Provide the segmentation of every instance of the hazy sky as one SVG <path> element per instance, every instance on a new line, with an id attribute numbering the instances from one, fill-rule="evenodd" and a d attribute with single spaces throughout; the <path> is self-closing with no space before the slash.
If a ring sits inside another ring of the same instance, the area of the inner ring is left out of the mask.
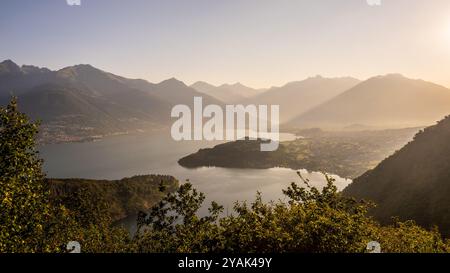
<path id="1" fill-rule="evenodd" d="M 142 0 L 82 0 L 82 6 L 68 6 L 65 0 L 0 0 L 0 59 L 11 59 L 20 64 L 31 64 L 57 69 L 74 64 L 89 63 L 101 69 L 132 78 L 143 78 L 153 82 L 175 77 L 189 84 L 201 79 L 215 84 L 240 82 L 255 87 L 267 87 L 320 74 L 324 76 L 352 76 L 363 79 L 376 75 L 397 72 L 413 78 L 421 78 L 439 83 L 450 87 L 450 0 L 382 0 L 382 6 L 369 6 L 365 0 L 294 0 L 290 1 L 240 0 L 162 0 L 158 1 Z"/>

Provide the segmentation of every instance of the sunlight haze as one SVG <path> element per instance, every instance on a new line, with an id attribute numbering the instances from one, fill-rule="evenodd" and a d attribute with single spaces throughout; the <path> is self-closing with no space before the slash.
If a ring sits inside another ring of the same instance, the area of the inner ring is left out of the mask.
<path id="1" fill-rule="evenodd" d="M 57 69 L 74 64 L 89 63 L 101 69 L 132 78 L 142 78 L 155 83 L 173 77 L 190 84 L 202 80 L 216 85 L 239 82 L 255 88 L 266 88 L 320 74 L 327 77 L 350 76 L 363 80 L 376 75 L 390 73 L 401 73 L 408 77 L 428 80 L 450 87 L 450 2 L 446 0 L 423 1 L 419 0 L 383 0 L 381 6 L 369 6 L 365 0 L 331 1 L 265 1 L 261 0 L 233 1 L 150 1 L 144 0 L 126 1 L 83 0 L 81 6 L 68 6 L 65 0 L 27 1 L 10 1 L 0 5 L 0 29 L 3 41 L 0 45 L 0 59 L 11 59 L 20 64 L 32 64 Z"/>

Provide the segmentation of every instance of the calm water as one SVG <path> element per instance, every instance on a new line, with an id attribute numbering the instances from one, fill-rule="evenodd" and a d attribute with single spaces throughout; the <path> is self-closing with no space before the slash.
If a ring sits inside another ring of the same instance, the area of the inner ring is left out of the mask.
<path id="1" fill-rule="evenodd" d="M 178 159 L 196 151 L 201 148 L 211 147 L 220 143 L 203 141 L 189 142 L 174 142 L 168 133 L 151 134 L 143 133 L 141 134 L 109 137 L 99 141 L 84 143 L 53 144 L 40 147 L 41 157 L 45 160 L 44 167 L 48 177 L 69 178 L 118 179 L 139 174 L 164 174 L 173 175 L 182 182 L 188 179 L 199 190 L 206 194 L 208 205 L 212 199 L 225 206 L 230 212 L 235 200 L 253 200 L 257 191 L 262 191 L 264 201 L 283 199 L 282 190 L 288 187 L 291 182 L 299 181 L 295 170 L 281 168 L 275 168 L 263 170 L 249 169 L 208 168 L 188 169 L 182 167 L 177 164 Z M 325 184 L 322 174 L 302 171 L 312 184 L 319 187 Z M 351 181 L 335 176 L 337 185 L 341 190 Z M 291 135 L 283 134 L 280 139 L 285 140 L 295 138 Z M 206 207 L 201 210 L 202 215 L 206 211 Z"/>

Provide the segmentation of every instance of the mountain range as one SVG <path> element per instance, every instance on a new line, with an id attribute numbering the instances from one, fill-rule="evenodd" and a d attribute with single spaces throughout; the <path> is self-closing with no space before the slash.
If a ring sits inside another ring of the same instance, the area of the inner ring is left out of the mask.
<path id="1" fill-rule="evenodd" d="M 450 113 L 450 90 L 442 86 L 421 80 L 410 79 L 398 74 L 389 74 L 371 78 L 336 96 L 293 119 L 289 124 L 296 127 L 315 127 L 337 129 L 348 128 L 356 125 L 361 126 L 379 128 L 401 128 L 431 125 Z"/>
<path id="2" fill-rule="evenodd" d="M 28 114 L 34 119 L 40 119 L 43 123 L 43 134 L 62 141 L 67 140 L 80 140 L 87 136 L 103 135 L 140 129 L 153 129 L 168 126 L 171 120 L 170 113 L 173 105 L 180 104 L 193 105 L 193 96 L 202 96 L 205 104 L 222 104 L 217 99 L 201 93 L 173 78 L 157 84 L 150 83 L 144 80 L 129 79 L 106 72 L 89 65 L 78 65 L 64 68 L 56 71 L 32 66 L 19 66 L 12 61 L 8 60 L 0 63 L 0 101 L 2 105 L 6 104 L 12 95 L 18 96 L 20 110 Z"/>
<path id="3" fill-rule="evenodd" d="M 359 80 L 350 77 L 338 78 L 326 78 L 319 76 L 311 77 L 304 80 L 291 82 L 281 87 L 273 87 L 261 94 L 247 99 L 244 104 L 268 105 L 273 104 L 280 105 L 280 122 L 283 123 L 287 122 L 293 118 L 307 111 L 351 88 L 360 82 Z"/>
<path id="4" fill-rule="evenodd" d="M 191 87 L 200 92 L 211 96 L 225 103 L 233 104 L 236 103 L 242 103 L 245 99 L 253 97 L 264 92 L 266 89 L 254 89 L 241 84 L 242 83 L 228 84 L 224 84 L 219 86 L 215 86 L 208 83 L 201 81 L 199 81 L 191 85 Z"/>
<path id="5" fill-rule="evenodd" d="M 170 113 L 173 106 L 177 104 L 193 105 L 193 97 L 202 96 L 204 104 L 233 104 L 280 105 L 280 121 L 287 128 L 313 128 L 355 130 L 359 128 L 399 128 L 428 126 L 450 113 L 450 90 L 442 86 L 421 80 L 410 79 L 398 74 L 390 74 L 371 78 L 362 82 L 352 77 L 335 78 L 313 77 L 264 90 L 250 88 L 239 83 L 216 86 L 201 81 L 189 86 L 174 78 L 157 83 L 153 83 L 140 79 L 129 79 L 96 68 L 87 64 L 71 66 L 55 71 L 30 65 L 19 66 L 9 59 L 0 63 L 0 104 L 5 105 L 13 94 L 18 96 L 20 109 L 32 117 L 43 121 L 43 134 L 46 138 L 64 141 L 82 140 L 86 138 L 139 130 L 154 130 L 170 126 L 171 120 Z"/>

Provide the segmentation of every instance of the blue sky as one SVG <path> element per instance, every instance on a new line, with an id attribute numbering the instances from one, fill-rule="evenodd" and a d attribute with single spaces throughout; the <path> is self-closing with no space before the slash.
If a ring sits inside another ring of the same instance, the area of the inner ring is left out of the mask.
<path id="1" fill-rule="evenodd" d="M 189 84 L 201 79 L 215 84 L 240 82 L 255 87 L 267 87 L 320 74 L 324 76 L 352 76 L 364 79 L 375 75 L 398 72 L 413 78 L 421 78 L 450 86 L 450 0 L 382 0 L 382 6 L 368 6 L 365 0 L 273 0 L 163 0 L 159 1 L 141 0 L 82 0 L 82 5 L 78 7 L 67 5 L 65 0 L 0 0 L 0 59 L 11 59 L 20 64 L 31 64 L 57 69 L 73 64 L 88 63 L 114 73 L 134 78 L 143 78 L 153 82 L 158 82 L 171 77 L 175 77 Z"/>

